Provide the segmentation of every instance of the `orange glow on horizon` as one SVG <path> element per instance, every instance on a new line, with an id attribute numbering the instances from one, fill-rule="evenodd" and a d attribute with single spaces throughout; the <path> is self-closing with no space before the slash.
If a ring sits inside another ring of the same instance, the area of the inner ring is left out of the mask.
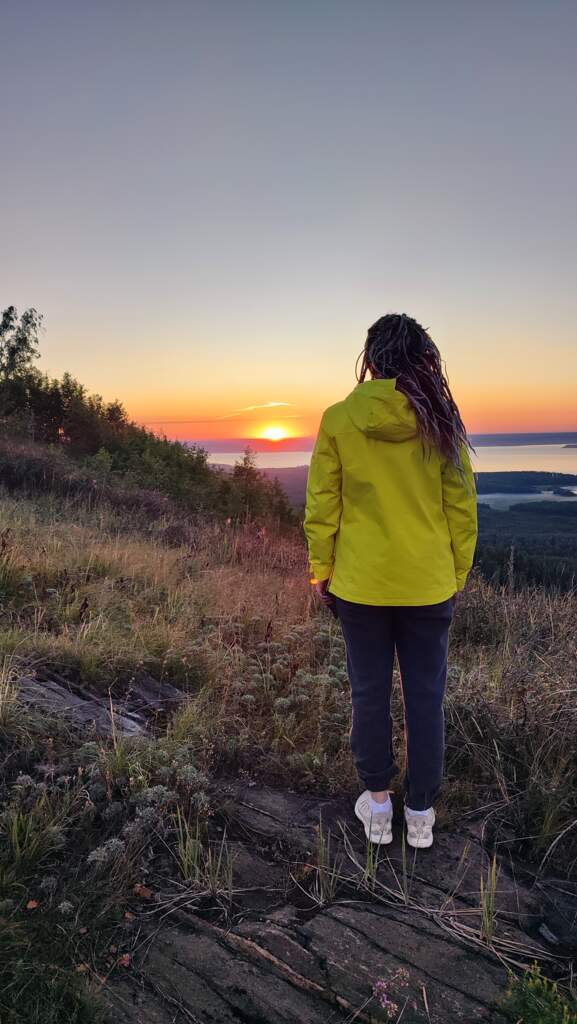
<path id="1" fill-rule="evenodd" d="M 274 441 L 281 441 L 293 436 L 282 425 L 276 424 L 269 424 L 262 428 L 259 436 L 263 439 Z"/>
<path id="2" fill-rule="evenodd" d="M 292 408 L 277 419 L 270 418 L 270 409 L 252 407 L 250 411 L 231 414 L 231 410 L 251 403 L 252 395 L 233 394 L 225 400 L 221 396 L 213 403 L 204 396 L 201 404 L 189 396 L 181 396 L 170 405 L 166 397 L 149 403 L 143 399 L 127 404 L 129 416 L 156 433 L 179 440 L 222 441 L 227 439 L 264 441 L 278 446 L 280 451 L 289 441 L 293 449 L 299 437 L 307 440 L 316 435 L 323 410 L 344 396 L 331 388 L 330 392 L 318 393 L 314 396 L 290 393 Z M 509 386 L 506 376 L 493 379 L 490 387 L 472 387 L 470 383 L 453 390 L 468 432 L 472 434 L 576 431 L 577 419 L 572 380 L 560 382 L 554 392 L 544 388 L 517 388 Z"/>

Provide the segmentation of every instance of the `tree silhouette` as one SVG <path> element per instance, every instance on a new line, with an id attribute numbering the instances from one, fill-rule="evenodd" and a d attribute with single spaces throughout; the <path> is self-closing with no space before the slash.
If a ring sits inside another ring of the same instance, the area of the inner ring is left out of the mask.
<path id="1" fill-rule="evenodd" d="M 28 309 L 19 317 L 15 306 L 8 306 L 2 313 L 0 321 L 0 375 L 5 379 L 12 379 L 31 369 L 33 361 L 39 357 L 38 349 L 39 335 L 43 317 L 32 307 Z"/>

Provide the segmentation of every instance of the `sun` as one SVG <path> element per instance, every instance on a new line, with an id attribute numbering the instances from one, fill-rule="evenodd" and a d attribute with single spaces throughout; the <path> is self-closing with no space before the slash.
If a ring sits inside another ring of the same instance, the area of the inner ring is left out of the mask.
<path id="1" fill-rule="evenodd" d="M 288 437 L 288 433 L 282 426 L 276 425 L 269 425 L 264 427 L 261 436 L 263 439 L 267 439 L 273 441 L 279 441 Z"/>

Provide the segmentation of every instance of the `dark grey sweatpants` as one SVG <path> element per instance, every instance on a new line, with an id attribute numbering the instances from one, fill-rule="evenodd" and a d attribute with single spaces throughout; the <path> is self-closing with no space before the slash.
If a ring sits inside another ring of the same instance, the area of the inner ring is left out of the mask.
<path id="1" fill-rule="evenodd" d="M 407 759 L 404 787 L 406 805 L 419 811 L 431 806 L 439 792 L 442 780 L 444 760 L 444 716 L 443 707 L 447 670 L 448 635 L 454 608 L 454 597 L 433 605 L 417 606 L 378 606 L 354 603 L 335 596 L 336 608 L 346 644 L 348 673 L 351 688 L 352 706 L 351 748 L 359 776 L 366 788 L 374 792 L 388 789 L 392 778 L 399 772 L 393 751 L 390 706 L 394 657 L 396 650 L 401 676 L 405 716 Z"/>

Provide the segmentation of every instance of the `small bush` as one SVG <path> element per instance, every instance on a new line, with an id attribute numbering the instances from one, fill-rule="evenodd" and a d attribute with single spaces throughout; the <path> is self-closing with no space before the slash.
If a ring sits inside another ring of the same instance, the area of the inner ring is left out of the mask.
<path id="1" fill-rule="evenodd" d="M 530 970 L 520 977 L 512 976 L 508 990 L 502 1004 L 503 1012 L 509 1020 L 526 1024 L 577 1024 L 577 1003 L 572 999 L 566 999 L 558 990 L 557 984 L 542 975 L 537 964 L 534 964 Z"/>

